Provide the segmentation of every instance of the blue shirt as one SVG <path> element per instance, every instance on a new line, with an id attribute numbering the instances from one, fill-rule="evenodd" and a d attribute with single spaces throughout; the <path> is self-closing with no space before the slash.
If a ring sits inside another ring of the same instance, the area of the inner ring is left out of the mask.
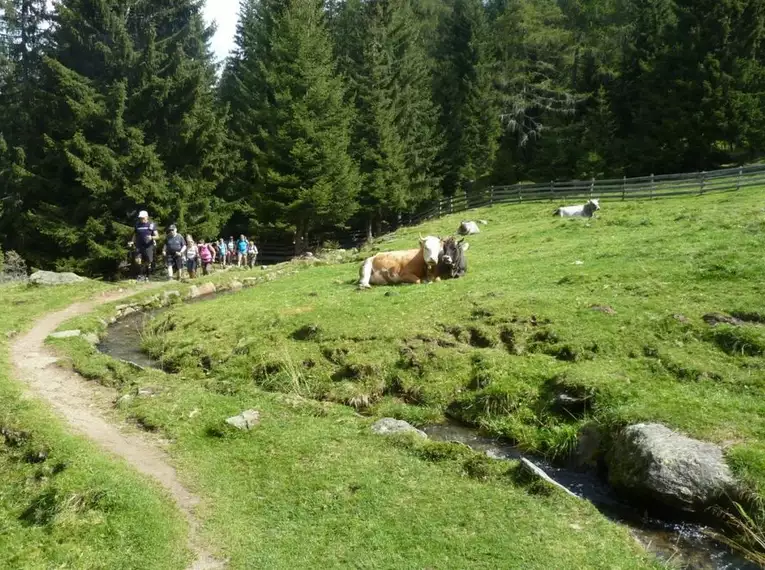
<path id="1" fill-rule="evenodd" d="M 248 242 L 245 240 L 239 240 L 237 244 L 239 252 L 245 254 L 243 253 L 247 253 L 248 247 Z"/>

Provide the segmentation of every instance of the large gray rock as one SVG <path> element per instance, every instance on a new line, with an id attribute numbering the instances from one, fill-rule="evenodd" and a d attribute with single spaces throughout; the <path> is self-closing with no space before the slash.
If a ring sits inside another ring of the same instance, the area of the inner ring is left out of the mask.
<path id="1" fill-rule="evenodd" d="M 257 426 L 260 422 L 260 412 L 256 410 L 246 410 L 236 416 L 231 417 L 225 420 L 227 424 L 231 425 L 233 427 L 244 431 L 248 431 Z"/>
<path id="2" fill-rule="evenodd" d="M 727 492 L 735 494 L 736 482 L 724 459 L 722 449 L 715 445 L 692 439 L 677 433 L 660 424 L 637 424 L 626 428 L 616 436 L 613 447 L 608 457 L 609 479 L 614 487 L 640 495 L 674 508 L 691 511 L 701 511 L 710 506 L 720 503 Z"/>
<path id="3" fill-rule="evenodd" d="M 29 282 L 36 285 L 63 285 L 77 283 L 85 281 L 85 278 L 79 276 L 74 273 L 59 273 L 47 271 L 38 271 L 29 276 Z"/>
<path id="4" fill-rule="evenodd" d="M 426 438 L 428 437 L 426 433 L 416 428 L 407 422 L 402 420 L 398 420 L 393 418 L 382 418 L 373 424 L 371 428 L 373 433 L 380 435 L 387 435 L 403 433 L 413 433 L 421 437 Z"/>

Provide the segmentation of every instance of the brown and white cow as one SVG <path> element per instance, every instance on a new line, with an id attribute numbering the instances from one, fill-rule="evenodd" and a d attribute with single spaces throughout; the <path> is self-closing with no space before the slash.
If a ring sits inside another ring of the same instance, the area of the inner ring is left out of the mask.
<path id="1" fill-rule="evenodd" d="M 443 245 L 440 238 L 431 236 L 424 237 L 420 236 L 420 248 L 414 249 L 380 253 L 365 260 L 360 269 L 359 287 L 363 289 L 376 285 L 407 283 L 418 284 L 424 281 L 437 280 L 438 263 L 443 250 Z"/>

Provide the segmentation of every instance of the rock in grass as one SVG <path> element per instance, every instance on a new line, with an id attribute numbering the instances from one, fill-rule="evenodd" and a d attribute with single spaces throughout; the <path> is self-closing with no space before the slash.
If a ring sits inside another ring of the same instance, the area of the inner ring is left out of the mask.
<path id="1" fill-rule="evenodd" d="M 260 412 L 253 409 L 244 411 L 238 415 L 229 418 L 225 420 L 227 424 L 239 430 L 248 431 L 257 426 L 260 422 Z"/>
<path id="2" fill-rule="evenodd" d="M 72 330 L 68 330 L 51 333 L 48 338 L 61 339 L 79 337 L 82 335 L 82 331 L 78 329 L 74 329 Z"/>
<path id="3" fill-rule="evenodd" d="M 660 424 L 637 424 L 625 428 L 616 438 L 608 459 L 610 481 L 613 486 L 654 500 L 669 507 L 694 512 L 700 512 L 723 501 L 727 492 L 735 495 L 736 485 L 733 475 L 725 462 L 723 452 L 718 446 L 686 437 Z"/>
<path id="4" fill-rule="evenodd" d="M 99 336 L 97 334 L 93 333 L 87 333 L 83 335 L 82 334 L 82 338 L 92 345 L 96 345 L 99 344 L 100 340 Z"/>
<path id="5" fill-rule="evenodd" d="M 715 326 L 719 324 L 726 324 L 734 326 L 740 326 L 744 324 L 742 320 L 732 316 L 719 313 L 710 313 L 703 316 L 702 318 L 705 322 L 711 326 Z"/>
<path id="6" fill-rule="evenodd" d="M 82 282 L 86 280 L 86 279 L 73 273 L 68 272 L 64 273 L 59 273 L 47 271 L 38 271 L 29 276 L 29 282 L 35 285 L 51 286 L 64 285 Z"/>
<path id="7" fill-rule="evenodd" d="M 189 290 L 188 294 L 188 298 L 192 299 L 211 294 L 216 292 L 216 286 L 212 283 L 204 283 L 204 284 L 192 286 Z"/>
<path id="8" fill-rule="evenodd" d="M 229 289 L 232 291 L 236 291 L 241 290 L 244 286 L 242 282 L 236 280 L 229 282 Z"/>
<path id="9" fill-rule="evenodd" d="M 426 433 L 416 428 L 407 422 L 402 420 L 398 420 L 393 418 L 382 418 L 373 424 L 371 428 L 373 433 L 380 435 L 389 435 L 403 433 L 412 433 L 416 434 L 420 437 L 424 438 L 428 437 Z"/>

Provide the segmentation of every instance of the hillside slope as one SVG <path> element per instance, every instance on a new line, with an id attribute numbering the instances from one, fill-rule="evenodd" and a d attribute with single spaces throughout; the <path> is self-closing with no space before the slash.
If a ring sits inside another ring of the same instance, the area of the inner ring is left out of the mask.
<path id="1" fill-rule="evenodd" d="M 638 554 L 626 533 L 587 506 L 559 494 L 539 495 L 510 477 L 515 469 L 479 462 L 444 444 L 394 444 L 371 437 L 353 410 L 369 416 L 396 416 L 421 426 L 452 416 L 551 457 L 567 456 L 581 427 L 591 423 L 613 428 L 640 421 L 657 421 L 697 438 L 723 444 L 729 464 L 754 493 L 765 495 L 765 305 L 763 295 L 765 214 L 757 191 L 640 203 L 605 203 L 597 220 L 553 219 L 550 204 L 507 206 L 473 212 L 472 217 L 489 221 L 471 241 L 467 277 L 423 286 L 381 287 L 359 292 L 355 286 L 359 263 L 317 266 L 239 293 L 173 309 L 151 321 L 143 337 L 144 346 L 172 373 L 123 371 L 82 345 L 74 364 L 134 395 L 136 385 L 162 385 L 163 391 L 154 397 L 126 399 L 121 412 L 147 429 L 162 431 L 176 442 L 173 452 L 204 495 L 213 498 L 206 508 L 209 533 L 235 567 L 365 563 L 368 567 L 416 567 L 623 568 L 650 565 Z M 444 235 L 456 229 L 461 218 L 453 216 L 400 232 L 377 247 L 411 248 L 419 232 Z M 252 435 L 233 434 L 221 420 L 246 408 L 259 408 L 264 421 Z M 553 403 L 561 390 L 587 397 L 583 413 L 561 412 Z M 740 322 L 710 326 L 702 317 L 713 312 L 738 315 Z"/>

